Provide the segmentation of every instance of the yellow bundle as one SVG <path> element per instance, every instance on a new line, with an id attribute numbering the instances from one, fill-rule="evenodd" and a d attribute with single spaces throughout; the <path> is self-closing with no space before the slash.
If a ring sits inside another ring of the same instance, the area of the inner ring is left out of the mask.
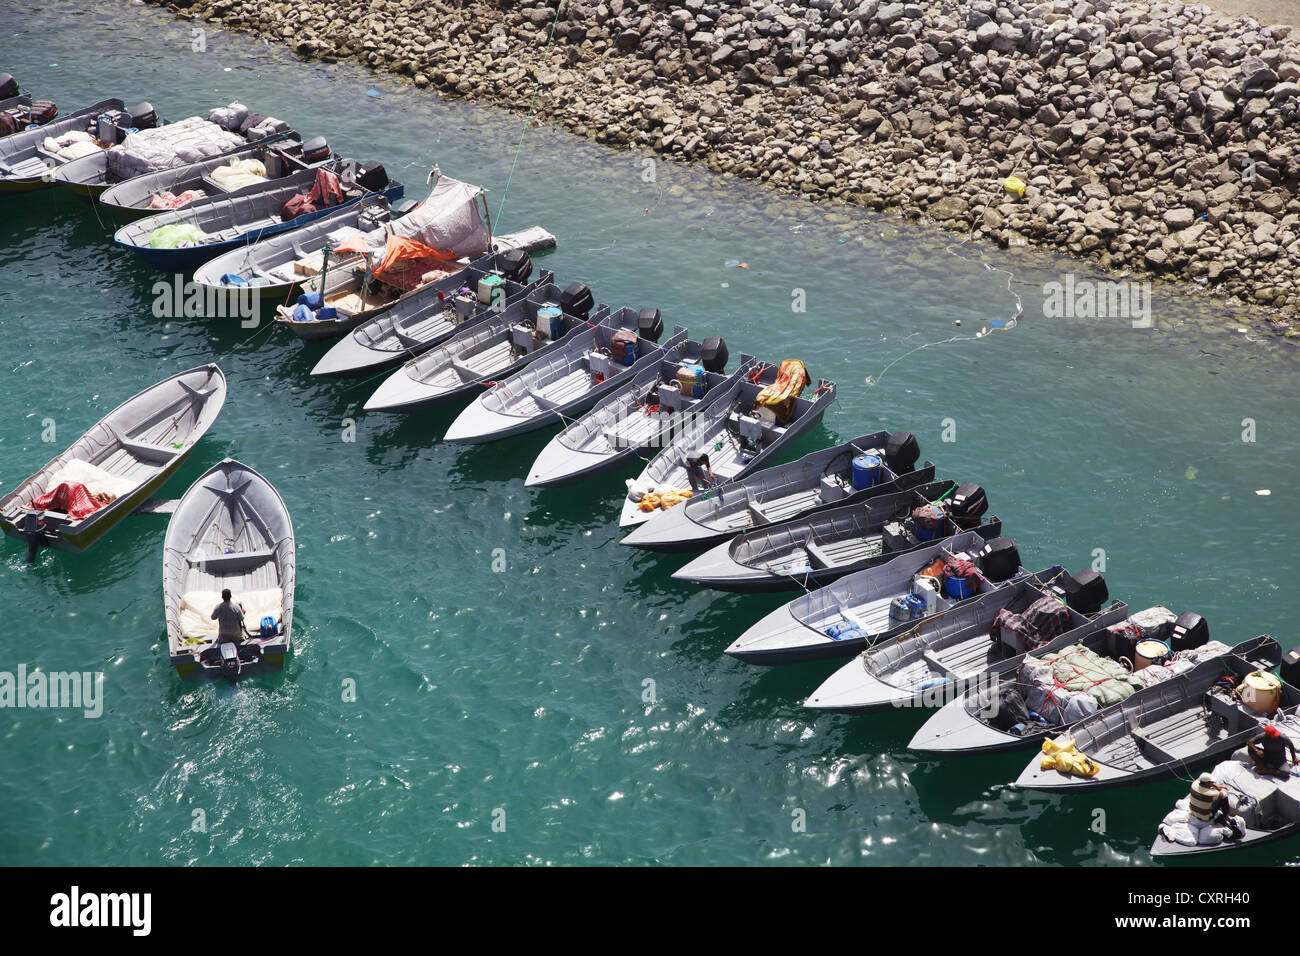
<path id="1" fill-rule="evenodd" d="M 689 489 L 665 489 L 657 492 L 647 492 L 638 504 L 638 510 L 645 512 L 651 512 L 657 509 L 666 510 L 693 496 Z"/>
<path id="2" fill-rule="evenodd" d="M 1088 777 L 1098 774 L 1099 768 L 1095 762 L 1077 749 L 1073 738 L 1068 737 L 1057 740 L 1045 739 L 1042 745 L 1043 756 L 1039 767 L 1044 770 L 1055 769 L 1062 773 Z"/>

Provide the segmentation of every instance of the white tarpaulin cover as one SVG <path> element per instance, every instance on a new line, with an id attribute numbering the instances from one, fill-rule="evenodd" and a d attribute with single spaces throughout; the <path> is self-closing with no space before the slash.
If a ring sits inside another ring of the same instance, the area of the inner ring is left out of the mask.
<path id="1" fill-rule="evenodd" d="M 122 179 L 210 159 L 244 144 L 245 139 L 199 117 L 191 117 L 165 126 L 129 134 L 122 143 L 109 149 L 107 155 L 108 171 Z"/>
<path id="2" fill-rule="evenodd" d="M 448 253 L 457 258 L 468 257 L 472 258 L 488 253 L 490 243 L 489 230 L 478 206 L 478 198 L 482 192 L 481 188 L 458 181 L 444 175 L 440 177 L 428 198 L 415 210 L 394 222 L 385 225 L 382 230 L 383 235 L 391 234 L 415 240 L 438 251 Z"/>

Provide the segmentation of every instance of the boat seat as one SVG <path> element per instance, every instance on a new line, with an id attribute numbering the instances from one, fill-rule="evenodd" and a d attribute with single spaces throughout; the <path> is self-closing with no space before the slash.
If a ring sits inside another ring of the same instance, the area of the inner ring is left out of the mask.
<path id="1" fill-rule="evenodd" d="M 772 519 L 763 509 L 761 504 L 750 500 L 747 503 L 747 511 L 751 518 L 751 527 L 773 523 Z"/>
<path id="2" fill-rule="evenodd" d="M 163 461 L 169 460 L 183 450 L 167 446 L 144 442 L 124 437 L 119 439 L 121 446 L 126 450 L 136 456 L 152 460 Z"/>
<path id="3" fill-rule="evenodd" d="M 261 563 L 274 558 L 276 553 L 275 548 L 265 548 L 257 550 L 224 554 L 203 554 L 196 556 L 192 556 L 187 559 L 191 566 L 197 566 L 210 571 L 215 570 L 219 571 L 235 569 Z"/>
<path id="4" fill-rule="evenodd" d="M 922 660 L 937 674 L 942 677 L 949 678 L 958 678 L 960 675 L 940 660 L 931 652 L 927 650 L 921 653 Z"/>
<path id="5" fill-rule="evenodd" d="M 1240 705 L 1235 701 L 1226 699 L 1216 694 L 1210 694 L 1209 699 L 1209 709 L 1212 714 L 1222 718 L 1225 722 L 1225 729 L 1228 734 L 1236 733 L 1240 729 L 1243 715 Z"/>
<path id="6" fill-rule="evenodd" d="M 835 563 L 818 545 L 810 541 L 804 546 L 809 560 L 809 564 L 816 570 L 826 570 L 834 567 Z"/>
<path id="7" fill-rule="evenodd" d="M 453 358 L 450 363 L 452 367 L 461 377 L 465 382 L 471 382 L 479 380 L 484 377 L 479 372 L 460 360 Z"/>
<path id="8" fill-rule="evenodd" d="M 549 411 L 558 407 L 558 403 L 553 401 L 546 397 L 544 393 L 534 388 L 527 388 L 526 393 L 534 402 L 537 408 L 541 411 Z"/>
<path id="9" fill-rule="evenodd" d="M 1152 760 L 1158 763 L 1166 763 L 1175 762 L 1178 758 L 1151 741 L 1140 729 L 1135 728 L 1130 732 L 1133 738 Z"/>

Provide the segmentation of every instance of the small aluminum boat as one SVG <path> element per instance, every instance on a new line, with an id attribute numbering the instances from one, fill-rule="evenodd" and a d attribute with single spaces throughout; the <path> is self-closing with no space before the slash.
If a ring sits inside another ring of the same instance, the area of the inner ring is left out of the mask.
<path id="1" fill-rule="evenodd" d="M 706 492 L 658 514 L 623 538 L 619 544 L 656 551 L 673 552 L 707 549 L 747 531 L 877 496 L 881 490 L 903 490 L 934 481 L 934 463 L 914 467 L 919 453 L 914 437 L 906 432 L 880 431 L 811 453 L 794 462 L 763 469 L 725 487 L 725 497 Z M 877 476 L 860 470 L 855 478 L 854 461 L 872 453 L 881 463 Z"/>
<path id="2" fill-rule="evenodd" d="M 163 587 L 170 662 L 184 680 L 214 675 L 233 680 L 266 671 L 282 669 L 291 650 L 296 555 L 292 522 L 282 497 L 265 478 L 247 466 L 227 457 L 203 475 L 184 494 L 169 520 L 164 546 Z M 245 612 L 245 641 L 217 644 L 217 624 L 210 617 L 227 587 Z"/>
<path id="3" fill-rule="evenodd" d="M 118 406 L 68 448 L 0 500 L 0 526 L 8 534 L 22 538 L 29 543 L 29 558 L 42 546 L 69 551 L 85 551 L 125 517 L 141 506 L 182 464 L 223 407 L 227 389 L 226 377 L 214 363 L 176 374 L 148 388 Z M 34 501 L 64 485 L 84 485 L 88 493 L 111 499 L 88 514 L 73 519 L 68 513 L 33 507 Z"/>

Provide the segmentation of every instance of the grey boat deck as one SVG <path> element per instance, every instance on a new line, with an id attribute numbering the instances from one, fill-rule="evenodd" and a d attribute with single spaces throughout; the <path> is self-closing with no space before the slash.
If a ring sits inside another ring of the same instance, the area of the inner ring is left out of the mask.
<path id="1" fill-rule="evenodd" d="M 775 573 L 796 573 L 807 570 L 817 571 L 848 564 L 867 558 L 884 554 L 884 541 L 881 533 L 826 541 L 813 538 L 764 560 L 753 563 L 750 567 Z"/>

